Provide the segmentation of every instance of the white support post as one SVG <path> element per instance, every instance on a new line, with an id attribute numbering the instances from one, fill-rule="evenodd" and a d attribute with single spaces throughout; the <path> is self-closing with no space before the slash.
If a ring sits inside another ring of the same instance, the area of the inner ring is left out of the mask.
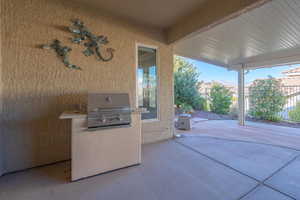
<path id="1" fill-rule="evenodd" d="M 238 72 L 238 103 L 239 113 L 238 115 L 239 125 L 244 126 L 245 124 L 245 105 L 244 88 L 245 83 L 244 76 L 244 65 L 242 65 L 242 67 Z"/>

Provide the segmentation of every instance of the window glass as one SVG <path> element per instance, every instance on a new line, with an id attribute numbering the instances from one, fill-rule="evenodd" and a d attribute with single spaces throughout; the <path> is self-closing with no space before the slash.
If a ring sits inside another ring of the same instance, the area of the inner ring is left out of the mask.
<path id="1" fill-rule="evenodd" d="M 138 69 L 137 73 L 138 79 L 138 104 L 139 108 L 145 108 L 147 111 L 147 113 L 142 113 L 142 119 L 157 119 L 157 83 L 158 79 L 157 76 L 156 49 L 149 48 L 145 47 L 138 47 Z"/>

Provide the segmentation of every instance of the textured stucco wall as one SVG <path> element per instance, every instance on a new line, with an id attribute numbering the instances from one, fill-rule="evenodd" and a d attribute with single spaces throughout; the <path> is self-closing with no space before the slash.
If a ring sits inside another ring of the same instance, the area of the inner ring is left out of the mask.
<path id="1" fill-rule="evenodd" d="M 142 124 L 143 142 L 151 142 L 172 137 L 172 120 L 173 110 L 172 71 L 173 53 L 172 47 L 162 42 L 164 39 L 162 34 L 153 30 L 148 30 L 144 28 L 131 25 L 124 21 L 118 20 L 102 12 L 85 1 L 69 0 L 71 1 L 55 0 L 1 0 L 2 55 L 3 57 L 2 68 L 3 94 L 3 129 L 5 145 L 5 170 L 8 172 L 62 160 L 70 158 L 70 122 L 57 119 L 59 115 L 64 110 L 72 108 L 72 105 L 86 102 L 86 95 L 88 91 L 95 92 L 126 92 L 130 93 L 132 107 L 135 105 L 135 69 L 135 43 L 142 43 L 157 46 L 159 54 L 160 102 L 160 121 Z M 110 46 L 116 49 L 115 58 L 110 62 L 105 63 L 97 61 L 94 57 L 86 57 L 81 53 L 83 47 L 69 43 L 70 33 L 64 28 L 70 24 L 69 20 L 75 18 L 81 18 L 93 32 L 109 36 Z M 65 68 L 54 52 L 38 48 L 40 44 L 47 43 L 56 38 L 73 48 L 70 60 L 82 67 L 84 71 L 76 71 Z"/>
<path id="2" fill-rule="evenodd" d="M 1 47 L 2 45 L 1 34 L 0 35 L 0 177 L 4 172 L 4 144 L 3 139 L 4 139 L 3 135 L 2 124 L 2 112 L 3 108 L 2 97 L 2 90 L 3 86 L 2 79 L 2 54 Z M 0 33 L 1 33 L 1 28 L 0 29 Z"/>

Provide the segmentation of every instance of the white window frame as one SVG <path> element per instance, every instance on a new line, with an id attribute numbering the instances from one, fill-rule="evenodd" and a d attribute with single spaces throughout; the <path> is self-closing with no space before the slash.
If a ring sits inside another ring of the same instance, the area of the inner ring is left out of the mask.
<path id="1" fill-rule="evenodd" d="M 138 62 L 138 51 L 139 47 L 144 47 L 154 49 L 156 50 L 156 59 L 157 77 L 157 92 L 156 96 L 157 106 L 157 117 L 153 119 L 143 119 L 142 122 L 156 122 L 160 121 L 160 82 L 160 72 L 159 53 L 159 49 L 157 46 L 149 45 L 141 43 L 136 42 L 135 49 L 135 55 L 136 59 L 135 60 L 135 72 L 136 82 L 135 80 L 136 88 L 136 108 L 139 108 L 138 101 Z"/>

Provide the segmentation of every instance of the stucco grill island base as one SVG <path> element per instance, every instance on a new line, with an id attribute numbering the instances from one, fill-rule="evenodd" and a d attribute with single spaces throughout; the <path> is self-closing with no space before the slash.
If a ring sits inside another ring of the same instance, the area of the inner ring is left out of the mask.
<path id="1" fill-rule="evenodd" d="M 71 181 L 75 181 L 84 178 L 92 176 L 141 163 L 141 117 L 140 112 L 132 112 L 132 121 L 131 126 L 113 128 L 109 129 L 102 129 L 90 131 L 87 126 L 87 115 L 71 112 L 64 112 L 60 117 L 60 119 L 71 119 L 72 132 L 71 135 Z"/>

